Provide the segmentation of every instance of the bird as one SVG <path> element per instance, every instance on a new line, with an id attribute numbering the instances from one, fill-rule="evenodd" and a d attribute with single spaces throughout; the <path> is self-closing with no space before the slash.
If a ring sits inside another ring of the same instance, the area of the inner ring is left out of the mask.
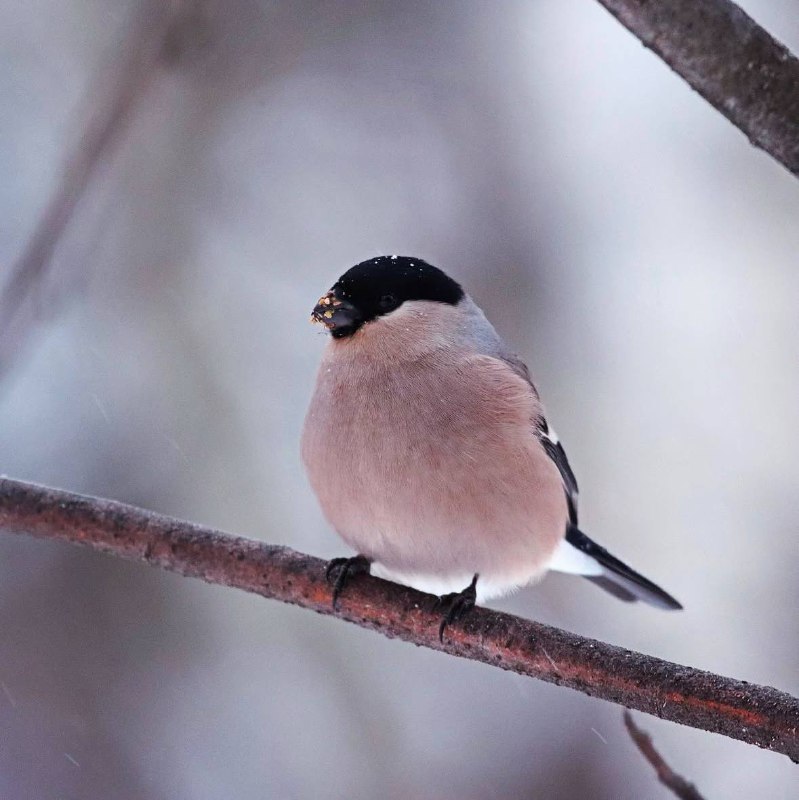
<path id="1" fill-rule="evenodd" d="M 578 526 L 578 485 L 562 444 L 550 423 L 527 366 L 504 342 L 476 303 L 452 277 L 419 257 L 388 255 L 368 259 L 347 270 L 313 308 L 312 317 L 328 334 L 302 431 L 301 455 L 312 488 L 328 522 L 357 555 L 330 560 L 326 574 L 333 587 L 333 606 L 352 577 L 363 571 L 437 596 L 443 610 L 438 633 L 442 642 L 445 631 L 477 605 L 536 582 L 551 570 L 580 575 L 625 602 L 640 601 L 665 610 L 682 609 L 677 600 L 588 537 Z"/>

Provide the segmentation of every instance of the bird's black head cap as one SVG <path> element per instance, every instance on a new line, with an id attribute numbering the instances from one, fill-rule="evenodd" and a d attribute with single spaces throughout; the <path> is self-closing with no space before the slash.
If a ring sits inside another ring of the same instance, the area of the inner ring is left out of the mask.
<path id="1" fill-rule="evenodd" d="M 397 309 L 406 301 L 423 300 L 455 305 L 465 296 L 459 284 L 439 269 L 419 258 L 400 256 L 381 256 L 357 264 L 342 275 L 314 311 L 314 317 L 326 324 L 333 336 L 339 338 L 351 335 L 363 324 Z M 336 317 L 340 317 L 342 324 L 337 324 Z"/>

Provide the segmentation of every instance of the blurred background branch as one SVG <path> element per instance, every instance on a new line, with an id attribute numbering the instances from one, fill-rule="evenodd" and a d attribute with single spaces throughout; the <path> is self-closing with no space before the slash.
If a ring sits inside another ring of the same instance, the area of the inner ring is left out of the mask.
<path id="1" fill-rule="evenodd" d="M 653 2 L 638 0 L 599 0 L 616 18 L 747 136 L 752 144 L 766 151 L 795 175 L 799 176 L 799 60 L 731 0 L 660 0 Z"/>
<path id="2" fill-rule="evenodd" d="M 79 544 L 126 559 L 144 561 L 168 570 L 333 615 L 388 636 L 567 687 L 685 725 L 720 734 L 784 754 L 799 762 L 799 699 L 769 687 L 755 685 L 676 664 L 489 609 L 477 608 L 467 619 L 448 630 L 444 644 L 438 641 L 440 611 L 428 596 L 399 585 L 366 576 L 353 580 L 333 610 L 330 587 L 324 577 L 326 562 L 291 550 L 229 535 L 113 501 L 93 498 L 4 478 L 0 480 L 0 529 Z"/>
<path id="3" fill-rule="evenodd" d="M 174 65 L 183 53 L 203 38 L 203 2 L 196 0 L 145 0 L 137 9 L 111 61 L 102 69 L 88 93 L 88 118 L 73 151 L 66 157 L 62 173 L 20 257 L 10 268 L 0 293 L 0 377 L 22 349 L 37 320 L 46 313 L 39 294 L 61 237 L 74 215 L 101 165 L 110 158 L 143 95 L 160 69 Z M 46 310 L 47 316 L 53 316 L 56 310 L 51 300 Z M 85 284 L 83 280 L 73 280 L 70 284 L 77 289 Z M 66 288 L 61 297 L 70 293 Z"/>
<path id="4" fill-rule="evenodd" d="M 638 749 L 655 770 L 660 781 L 672 791 L 681 800 L 705 800 L 693 784 L 672 770 L 654 746 L 651 736 L 637 726 L 630 712 L 625 709 L 623 716 L 626 729 Z"/>

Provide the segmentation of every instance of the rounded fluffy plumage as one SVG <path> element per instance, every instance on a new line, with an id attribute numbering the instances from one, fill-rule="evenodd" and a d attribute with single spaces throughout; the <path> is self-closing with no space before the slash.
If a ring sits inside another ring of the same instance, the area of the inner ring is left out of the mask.
<path id="1" fill-rule="evenodd" d="M 476 591 L 478 602 L 537 580 L 548 568 L 582 574 L 623 600 L 641 599 L 664 608 L 680 608 L 672 597 L 595 544 L 577 528 L 577 485 L 562 446 L 546 421 L 543 407 L 524 363 L 509 350 L 478 307 L 453 278 L 419 258 L 384 256 L 360 263 L 343 274 L 314 309 L 313 317 L 330 331 L 303 433 L 302 452 L 309 478 L 329 522 L 352 548 L 370 560 L 373 573 L 438 595 L 466 589 L 477 574 Z"/>

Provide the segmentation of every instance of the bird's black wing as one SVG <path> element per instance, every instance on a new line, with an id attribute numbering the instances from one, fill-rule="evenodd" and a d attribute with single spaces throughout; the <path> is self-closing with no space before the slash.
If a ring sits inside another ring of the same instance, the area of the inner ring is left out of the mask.
<path id="1" fill-rule="evenodd" d="M 587 536 L 578 527 L 578 486 L 564 449 L 553 429 L 549 425 L 542 414 L 535 422 L 535 433 L 545 451 L 559 469 L 568 506 L 569 518 L 565 533 L 565 543 L 589 557 L 601 568 L 601 572 L 583 575 L 589 580 L 620 599 L 627 601 L 641 600 L 657 607 L 668 609 L 682 609 L 681 604 L 658 586 L 625 564 Z M 529 383 L 534 394 L 539 397 L 525 366 L 517 357 L 505 358 L 506 362 Z"/>
<path id="2" fill-rule="evenodd" d="M 572 525 L 577 526 L 578 522 L 578 487 L 576 479 L 568 461 L 565 451 L 556 434 L 549 426 L 545 418 L 541 416 L 537 422 L 537 433 L 542 445 L 549 456 L 556 465 L 561 475 L 568 504 L 570 521 Z"/>
<path id="3" fill-rule="evenodd" d="M 535 432 L 545 451 L 556 465 L 561 475 L 568 506 L 570 523 L 576 527 L 578 523 L 578 486 L 564 449 L 553 429 L 549 426 L 542 413 L 535 421 Z M 510 352 L 503 352 L 500 357 L 513 371 L 527 382 L 535 398 L 539 398 L 538 392 L 533 382 L 526 364 L 515 354 Z"/>

